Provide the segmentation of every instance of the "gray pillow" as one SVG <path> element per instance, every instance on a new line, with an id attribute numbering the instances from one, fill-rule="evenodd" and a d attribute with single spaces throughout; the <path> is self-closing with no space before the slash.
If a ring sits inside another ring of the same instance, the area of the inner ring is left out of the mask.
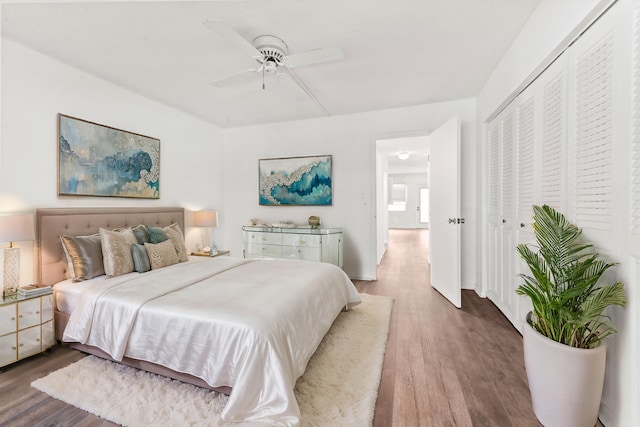
<path id="1" fill-rule="evenodd" d="M 74 282 L 86 280 L 105 274 L 100 234 L 85 236 L 73 236 L 61 235 L 61 239 L 63 246 L 69 265 L 70 276 Z"/>
<path id="2" fill-rule="evenodd" d="M 147 227 L 148 241 L 148 243 L 156 244 L 168 240 L 169 238 L 163 230 L 159 227 Z"/>
<path id="3" fill-rule="evenodd" d="M 132 228 L 132 231 L 134 234 L 138 243 L 139 244 L 143 245 L 144 243 L 149 242 L 149 239 L 147 229 L 145 225 L 141 224 L 137 226 Z"/>
<path id="4" fill-rule="evenodd" d="M 134 265 L 134 269 L 139 273 L 147 272 L 151 270 L 151 266 L 148 254 L 145 248 L 144 244 L 132 244 L 132 253 Z"/>

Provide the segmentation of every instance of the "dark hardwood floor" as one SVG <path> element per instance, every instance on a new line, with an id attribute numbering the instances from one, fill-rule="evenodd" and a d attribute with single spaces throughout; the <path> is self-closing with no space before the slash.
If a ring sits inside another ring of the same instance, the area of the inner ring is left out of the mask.
<path id="1" fill-rule="evenodd" d="M 355 283 L 360 292 L 391 296 L 395 301 L 381 384 L 375 412 L 374 426 L 518 426 L 540 426 L 532 410 L 524 366 L 521 336 L 495 306 L 489 300 L 478 297 L 474 291 L 462 291 L 462 309 L 457 309 L 430 286 L 427 258 L 428 230 L 391 230 L 389 247 L 378 269 L 378 280 L 374 282 L 359 281 Z"/>
<path id="2" fill-rule="evenodd" d="M 390 296 L 395 299 L 391 327 L 374 421 L 375 426 L 421 427 L 426 426 L 540 426 L 532 411 L 523 363 L 522 340 L 518 333 L 489 300 L 480 298 L 472 291 L 462 291 L 462 309 L 456 309 L 429 285 L 429 266 L 426 261 L 428 231 L 392 230 L 389 248 L 378 270 L 378 280 L 374 282 L 359 281 L 355 284 L 361 292 Z M 36 356 L 7 367 L 0 377 L 0 426 L 113 426 L 113 424 L 45 395 L 29 386 L 32 381 L 84 357 L 80 352 L 57 346 L 44 356 Z"/>

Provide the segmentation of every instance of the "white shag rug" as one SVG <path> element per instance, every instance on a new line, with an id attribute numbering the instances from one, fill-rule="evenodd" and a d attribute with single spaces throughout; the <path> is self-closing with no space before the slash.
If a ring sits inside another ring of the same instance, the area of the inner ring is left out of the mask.
<path id="1" fill-rule="evenodd" d="M 372 424 L 389 328 L 393 299 L 388 297 L 361 294 L 363 303 L 348 311 L 340 314 L 310 361 L 304 374 L 297 382 L 295 392 L 301 412 L 301 426 L 368 426 Z M 239 426 L 222 421 L 220 414 L 227 400 L 226 395 L 90 356 L 32 382 L 33 387 L 55 398 L 123 426 Z"/>

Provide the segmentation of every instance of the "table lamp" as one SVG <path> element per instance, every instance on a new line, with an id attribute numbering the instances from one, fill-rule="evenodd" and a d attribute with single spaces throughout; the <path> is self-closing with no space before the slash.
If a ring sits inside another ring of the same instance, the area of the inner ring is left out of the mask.
<path id="1" fill-rule="evenodd" d="M 208 247 L 210 252 L 212 255 L 217 252 L 213 243 L 212 238 L 212 229 L 218 225 L 218 216 L 217 211 L 198 211 L 194 213 L 194 226 L 202 228 L 202 238 L 203 250 Z"/>
<path id="2" fill-rule="evenodd" d="M 16 293 L 20 283 L 20 248 L 14 246 L 14 242 L 34 240 L 33 214 L 28 214 L 4 214 L 0 215 L 0 242 L 9 242 L 9 247 L 4 249 L 4 261 L 3 296 L 11 295 Z"/>

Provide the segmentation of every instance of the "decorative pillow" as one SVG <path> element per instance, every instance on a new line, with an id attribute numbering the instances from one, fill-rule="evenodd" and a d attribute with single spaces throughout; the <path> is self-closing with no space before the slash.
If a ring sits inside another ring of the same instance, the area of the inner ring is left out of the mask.
<path id="1" fill-rule="evenodd" d="M 144 244 L 132 244 L 132 254 L 134 265 L 134 269 L 139 273 L 150 271 L 151 267 L 149 257 L 145 248 Z"/>
<path id="2" fill-rule="evenodd" d="M 163 230 L 159 227 L 146 227 L 148 236 L 148 243 L 156 244 L 168 240 L 169 238 Z"/>
<path id="3" fill-rule="evenodd" d="M 157 244 L 145 243 L 144 246 L 147 251 L 151 267 L 152 270 L 164 267 L 178 263 L 177 253 L 171 240 L 167 240 Z"/>
<path id="4" fill-rule="evenodd" d="M 184 241 L 184 237 L 178 224 L 175 223 L 162 229 L 169 238 L 174 244 L 177 255 L 179 262 L 185 262 L 189 260 L 188 255 Z"/>
<path id="5" fill-rule="evenodd" d="M 147 242 L 149 242 L 149 239 L 146 226 L 142 224 L 132 228 L 132 231 L 134 234 L 138 243 L 138 244 L 142 245 Z"/>
<path id="6" fill-rule="evenodd" d="M 134 266 L 131 245 L 137 243 L 135 236 L 130 228 L 125 229 L 121 231 L 113 231 L 100 228 L 100 234 L 102 241 L 102 247 L 104 267 L 105 272 L 108 277 L 114 277 L 134 271 Z"/>
<path id="7" fill-rule="evenodd" d="M 100 233 L 88 236 L 73 236 L 61 235 L 61 239 L 63 246 L 69 265 L 70 278 L 75 282 L 86 280 L 105 274 L 103 263 L 103 257 Z"/>

